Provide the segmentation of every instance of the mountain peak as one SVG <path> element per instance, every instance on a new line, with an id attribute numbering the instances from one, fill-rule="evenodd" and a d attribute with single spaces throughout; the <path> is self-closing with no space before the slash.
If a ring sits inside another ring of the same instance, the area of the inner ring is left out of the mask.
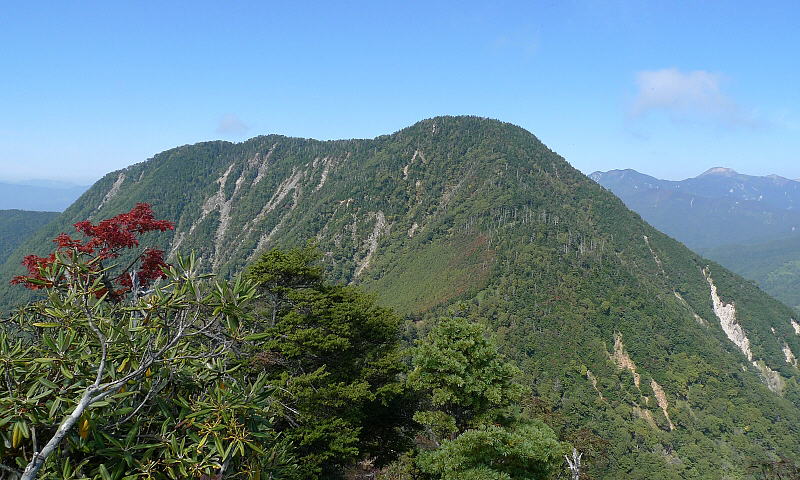
<path id="1" fill-rule="evenodd" d="M 787 181 L 791 181 L 791 180 L 785 177 L 775 174 L 770 174 L 765 177 L 774 180 L 783 182 Z"/>
<path id="2" fill-rule="evenodd" d="M 377 139 L 322 141 L 267 135 L 240 143 L 208 142 L 176 148 L 102 178 L 66 211 L 16 249 L 0 269 L 0 307 L 23 301 L 8 283 L 26 253 L 44 253 L 53 246 L 49 239 L 81 220 L 106 218 L 146 201 L 177 227 L 147 240 L 170 256 L 195 251 L 204 269 L 234 277 L 260 254 L 276 246 L 303 245 L 312 238 L 323 255 L 319 262 L 338 282 L 362 284 L 384 304 L 428 326 L 452 307 L 464 318 L 475 318 L 502 333 L 503 348 L 519 358 L 542 406 L 578 425 L 588 420 L 626 460 L 610 462 L 592 475 L 598 478 L 716 477 L 723 464 L 729 477 L 745 478 L 751 459 L 735 452 L 760 452 L 760 444 L 786 445 L 774 455 L 800 457 L 792 445 L 800 445 L 797 370 L 786 361 L 786 351 L 800 358 L 800 347 L 789 319 L 795 313 L 716 264 L 711 265 L 651 226 L 524 129 L 500 121 L 475 117 L 435 117 Z M 690 407 L 699 414 L 675 429 L 668 415 L 681 412 L 681 396 L 707 377 L 715 378 Z M 636 191 L 656 191 L 664 202 L 673 196 L 666 184 L 630 169 L 611 175 L 632 180 Z M 744 352 L 715 318 L 735 325 L 752 350 Z M 767 375 L 786 383 L 785 400 L 758 382 Z M 723 305 L 726 317 L 718 317 L 717 284 L 721 295 L 743 313 L 740 327 L 733 308 Z M 631 449 L 628 439 L 647 428 L 648 449 Z M 754 427 L 748 436 L 731 434 L 744 417 Z M 660 457 L 662 437 L 675 444 L 674 454 Z M 719 413 L 714 398 L 726 397 L 726 411 Z M 575 398 L 569 412 L 560 407 L 562 398 Z M 686 367 L 702 369 L 696 380 L 685 374 Z M 687 199 L 687 209 L 699 209 L 703 202 Z M 646 465 L 647 471 L 628 471 L 628 465 Z M 723 225 L 728 238 L 733 238 L 731 225 Z M 585 372 L 577 375 L 575 365 L 585 366 Z M 707 224 L 696 230 L 708 235 Z"/>
<path id="3" fill-rule="evenodd" d="M 633 169 L 627 168 L 629 169 L 614 169 L 606 171 L 596 171 L 590 174 L 589 177 L 595 180 L 604 176 L 624 176 L 627 174 L 643 175 L 641 173 Z"/>
<path id="4" fill-rule="evenodd" d="M 711 175 L 730 176 L 738 175 L 738 172 L 730 168 L 722 167 L 714 167 L 709 169 L 697 177 L 702 177 Z"/>

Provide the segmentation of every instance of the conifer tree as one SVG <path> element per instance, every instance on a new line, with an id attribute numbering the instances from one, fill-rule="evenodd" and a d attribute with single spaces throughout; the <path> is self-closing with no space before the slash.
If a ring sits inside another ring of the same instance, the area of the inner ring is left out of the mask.
<path id="1" fill-rule="evenodd" d="M 360 459 L 372 459 L 377 467 L 385 464 L 410 447 L 411 415 L 414 403 L 400 376 L 407 370 L 406 353 L 401 344 L 402 319 L 390 310 L 377 305 L 373 297 L 354 287 L 329 284 L 324 280 L 322 270 L 316 263 L 319 256 L 313 246 L 285 250 L 277 248 L 265 253 L 248 268 L 245 277 L 255 282 L 264 301 L 256 315 L 269 325 L 264 331 L 267 336 L 253 364 L 277 385 L 295 408 L 279 426 L 286 438 L 291 441 L 300 466 L 299 478 L 331 478 Z"/>
<path id="2" fill-rule="evenodd" d="M 416 413 L 414 419 L 425 427 L 428 444 L 423 446 L 417 460 L 419 469 L 435 478 L 446 480 L 476 479 L 546 479 L 561 462 L 565 448 L 557 439 L 553 431 L 541 422 L 523 417 L 516 406 L 528 390 L 514 380 L 521 372 L 501 355 L 483 327 L 460 318 L 444 318 L 414 348 L 413 369 L 408 378 L 409 385 L 423 396 L 423 410 Z"/>

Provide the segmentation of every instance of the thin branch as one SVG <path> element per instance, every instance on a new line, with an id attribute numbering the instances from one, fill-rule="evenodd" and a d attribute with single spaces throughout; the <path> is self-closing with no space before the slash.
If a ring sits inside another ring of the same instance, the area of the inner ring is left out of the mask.
<path id="1" fill-rule="evenodd" d="M 88 296 L 84 295 L 83 307 L 87 317 L 87 321 L 91 330 L 93 331 L 98 338 L 101 349 L 101 358 L 94 384 L 95 387 L 99 386 L 104 373 L 107 357 L 107 339 L 105 336 L 95 324 L 93 320 L 93 316 L 88 305 Z"/>
<path id="2" fill-rule="evenodd" d="M 182 337 L 186 326 L 181 325 L 171 340 L 155 353 L 142 358 L 139 367 L 135 370 L 117 380 L 99 386 L 98 390 L 103 390 L 112 389 L 120 387 L 130 380 L 138 377 L 145 373 L 147 369 L 163 356 L 165 352 L 174 347 Z"/>
<path id="3" fill-rule="evenodd" d="M 7 466 L 3 464 L 0 464 L 0 471 L 6 472 L 10 474 L 12 476 L 8 479 L 13 480 L 18 478 L 21 476 L 22 472 L 13 468 Z"/>
<path id="4" fill-rule="evenodd" d="M 148 391 L 145 397 L 134 410 L 124 417 L 113 424 L 110 428 L 114 429 L 125 423 L 135 416 L 154 394 L 159 393 L 169 382 L 172 378 L 172 374 L 170 374 L 170 379 L 163 382 L 159 382 L 159 387 L 161 388 L 156 388 L 155 386 Z"/>
<path id="5" fill-rule="evenodd" d="M 92 402 L 92 395 L 96 387 L 93 385 L 87 388 L 78 404 L 72 412 L 61 424 L 53 436 L 40 452 L 34 452 L 33 457 L 25 469 L 20 480 L 34 480 L 45 461 L 49 457 L 78 420 L 85 410 Z"/>
<path id="6" fill-rule="evenodd" d="M 38 444 L 35 425 L 31 425 L 30 430 L 31 430 L 32 440 L 33 447 L 34 451 L 38 451 Z"/>

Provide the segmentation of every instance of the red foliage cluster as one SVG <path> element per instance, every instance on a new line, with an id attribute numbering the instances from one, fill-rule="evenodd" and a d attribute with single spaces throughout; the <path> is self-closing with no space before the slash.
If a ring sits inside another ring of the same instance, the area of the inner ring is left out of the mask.
<path id="1" fill-rule="evenodd" d="M 102 260 L 117 258 L 122 250 L 137 247 L 139 243 L 138 236 L 146 232 L 173 230 L 175 225 L 165 220 L 156 220 L 149 204 L 139 203 L 130 211 L 102 221 L 95 225 L 88 221 L 77 222 L 74 226 L 77 231 L 90 238 L 84 241 L 62 233 L 53 240 L 57 247 L 58 252 L 93 255 L 101 261 L 97 265 L 99 270 Z M 48 288 L 54 285 L 42 276 L 41 270 L 50 266 L 57 260 L 54 253 L 46 257 L 28 256 L 22 262 L 31 276 L 17 276 L 12 280 L 12 284 L 21 284 L 30 289 Z M 163 277 L 162 267 L 167 266 L 163 259 L 164 251 L 148 247 L 139 257 L 141 261 L 136 277 L 140 286 L 147 287 L 155 280 Z M 121 273 L 113 280 L 124 288 L 113 292 L 117 297 L 131 290 L 132 284 L 131 276 L 127 270 Z"/>

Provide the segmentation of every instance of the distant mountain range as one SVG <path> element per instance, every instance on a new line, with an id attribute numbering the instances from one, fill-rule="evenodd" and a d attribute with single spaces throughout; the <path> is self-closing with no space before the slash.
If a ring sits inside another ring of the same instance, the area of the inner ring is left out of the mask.
<path id="1" fill-rule="evenodd" d="M 658 229 L 678 239 L 691 248 L 697 250 L 735 244 L 753 244 L 782 238 L 796 233 L 800 236 L 800 182 L 773 175 L 764 177 L 744 175 L 727 168 L 713 168 L 696 177 L 680 181 L 661 180 L 629 169 L 592 173 L 590 177 L 620 197 L 626 205 Z"/>
<path id="2" fill-rule="evenodd" d="M 592 173 L 590 177 L 620 197 L 627 206 L 638 213 L 653 226 L 679 240 L 694 250 L 755 281 L 767 292 L 796 309 L 800 309 L 800 182 L 775 175 L 753 176 L 738 173 L 731 169 L 718 167 L 710 169 L 697 177 L 679 181 L 662 180 L 629 169 Z"/>
<path id="3" fill-rule="evenodd" d="M 800 369 L 800 329 L 795 312 L 720 265 L 706 260 L 656 229 L 526 131 L 514 125 L 476 117 L 437 117 L 376 139 L 325 141 L 268 135 L 238 143 L 208 142 L 170 149 L 145 162 L 106 175 L 57 218 L 32 235 L 9 258 L 0 271 L 0 301 L 24 301 L 24 291 L 7 283 L 25 253 L 46 254 L 53 249 L 52 238 L 81 219 L 96 221 L 126 211 L 139 202 L 151 203 L 158 217 L 174 221 L 176 230 L 147 237 L 147 244 L 162 248 L 172 260 L 178 252 L 195 251 L 205 269 L 232 277 L 267 248 L 317 243 L 327 272 L 342 282 L 359 284 L 375 294 L 381 303 L 408 315 L 410 338 L 445 315 L 461 316 L 491 327 L 504 352 L 520 366 L 533 393 L 521 407 L 535 411 L 586 455 L 586 478 L 632 479 L 751 478 L 754 466 L 786 457 L 800 462 Z M 662 185 L 651 177 L 622 172 L 638 181 L 629 191 L 654 190 L 663 203 L 674 199 L 688 212 L 710 204 L 706 220 L 738 218 L 729 211 L 737 200 L 776 235 L 786 233 L 784 219 L 795 218 L 793 209 L 781 209 L 774 190 L 741 188 L 747 197 L 731 201 L 724 196 L 738 192 L 729 172 L 711 172 L 693 193 Z M 698 194 L 713 187 L 725 202 Z M 737 227 L 739 238 L 750 238 L 745 223 Z M 718 237 L 727 231 L 724 219 L 717 223 Z"/>
<path id="4" fill-rule="evenodd" d="M 28 182 L 20 183 L 0 182 L 0 210 L 7 209 L 15 209 L 33 211 L 61 212 L 74 202 L 81 195 L 90 187 L 45 180 L 33 180 Z"/>

